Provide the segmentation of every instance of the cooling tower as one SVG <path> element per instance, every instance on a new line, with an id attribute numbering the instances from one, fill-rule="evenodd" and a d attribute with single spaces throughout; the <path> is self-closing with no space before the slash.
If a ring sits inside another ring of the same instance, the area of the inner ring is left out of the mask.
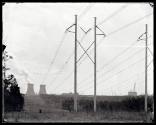
<path id="1" fill-rule="evenodd" d="M 46 85 L 40 85 L 39 95 L 40 94 L 41 95 L 42 94 L 46 94 Z"/>
<path id="2" fill-rule="evenodd" d="M 28 83 L 27 93 L 25 94 L 30 95 L 35 95 L 34 88 L 33 84 Z"/>

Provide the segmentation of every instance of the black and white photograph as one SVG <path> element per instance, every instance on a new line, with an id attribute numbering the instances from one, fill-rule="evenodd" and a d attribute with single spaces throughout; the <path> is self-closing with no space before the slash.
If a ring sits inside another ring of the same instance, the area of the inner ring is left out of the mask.
<path id="1" fill-rule="evenodd" d="M 2 123 L 154 123 L 154 65 L 153 61 L 154 49 L 154 2 L 44 2 L 5 2 L 2 6 L 2 94 Z"/>

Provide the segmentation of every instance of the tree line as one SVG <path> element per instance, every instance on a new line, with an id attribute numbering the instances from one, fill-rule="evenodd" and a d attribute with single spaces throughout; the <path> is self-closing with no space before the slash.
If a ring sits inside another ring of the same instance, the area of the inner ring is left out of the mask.
<path id="1" fill-rule="evenodd" d="M 141 96 L 128 96 L 124 99 L 121 101 L 103 101 L 101 100 L 97 101 L 97 110 L 98 112 L 107 111 L 135 111 L 139 112 L 144 111 L 144 95 L 139 95 Z M 94 103 L 93 100 L 87 99 L 80 99 L 78 102 L 78 111 L 93 112 Z M 73 104 L 74 106 L 74 102 L 73 98 L 68 98 L 70 99 L 63 100 L 62 103 L 62 109 L 72 111 L 74 110 Z M 151 111 L 153 111 L 153 98 L 152 96 L 148 96 L 148 109 Z"/>
<path id="2" fill-rule="evenodd" d="M 2 83 L 4 91 L 3 90 L 4 98 L 4 107 L 3 107 L 5 112 L 16 111 L 21 111 L 23 110 L 24 102 L 24 97 L 20 92 L 20 87 L 19 87 L 16 79 L 14 75 L 12 74 L 6 75 L 6 71 L 11 69 L 9 68 L 5 65 L 2 66 L 3 74 L 3 76 Z M 2 56 L 3 64 L 7 61 L 11 59 L 13 59 L 13 57 L 8 54 L 7 51 L 5 51 L 6 46 L 4 45 L 3 44 L 2 52 Z"/>

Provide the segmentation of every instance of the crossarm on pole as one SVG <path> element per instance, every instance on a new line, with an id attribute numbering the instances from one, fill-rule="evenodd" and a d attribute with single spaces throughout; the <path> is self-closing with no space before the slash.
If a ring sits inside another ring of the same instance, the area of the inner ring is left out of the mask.
<path id="1" fill-rule="evenodd" d="M 74 24 L 72 25 L 65 30 L 66 33 L 66 31 L 73 32 L 68 30 L 76 24 Z"/>
<path id="2" fill-rule="evenodd" d="M 141 38 L 145 33 L 146 35 L 146 32 L 142 34 L 137 40 L 137 41 L 144 40 L 146 40 Z"/>
<path id="3" fill-rule="evenodd" d="M 95 27 L 97 28 L 104 34 L 95 34 L 98 35 L 104 35 L 105 38 L 106 34 L 97 26 Z"/>

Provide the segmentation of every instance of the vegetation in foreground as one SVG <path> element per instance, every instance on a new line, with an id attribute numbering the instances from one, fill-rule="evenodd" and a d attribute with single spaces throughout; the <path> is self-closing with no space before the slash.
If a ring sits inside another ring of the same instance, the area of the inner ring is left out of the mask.
<path id="1" fill-rule="evenodd" d="M 128 96 L 122 100 L 120 101 L 108 101 L 98 100 L 97 103 L 97 110 L 98 112 L 111 111 L 109 112 L 116 111 L 121 111 L 138 112 L 143 112 L 144 110 L 144 96 L 142 95 L 140 96 Z M 78 102 L 78 110 L 81 111 L 89 112 L 93 112 L 93 100 L 86 99 L 84 100 L 85 99 L 80 99 Z M 73 111 L 73 108 L 74 102 L 73 98 L 68 98 L 70 99 L 63 100 L 62 105 L 62 109 L 66 110 Z M 148 96 L 148 109 L 150 109 L 150 111 L 153 111 L 153 98 L 152 96 Z"/>
<path id="2" fill-rule="evenodd" d="M 78 101 L 78 111 L 76 114 L 73 110 L 73 98 L 71 97 L 52 96 L 48 95 L 40 95 L 37 103 L 37 96 L 32 97 L 29 101 L 29 103 L 24 107 L 26 107 L 30 106 L 30 110 L 26 110 L 21 112 L 8 112 L 6 115 L 7 118 L 9 118 L 10 122 L 16 122 L 14 121 L 25 122 L 76 122 L 84 122 L 82 121 L 91 122 L 141 122 L 145 121 L 144 106 L 144 96 L 130 97 L 123 98 L 122 100 L 118 101 L 105 100 L 103 99 L 98 100 L 97 105 L 97 113 L 93 113 L 93 103 L 92 99 L 88 98 L 80 98 Z M 149 97 L 148 98 L 148 107 L 152 107 L 152 96 L 151 96 Z M 41 99 L 44 103 L 41 104 Z M 34 105 L 33 103 L 29 104 L 33 101 L 34 101 Z"/>
<path id="3" fill-rule="evenodd" d="M 48 112 L 44 113 L 34 112 L 10 112 L 6 114 L 6 116 L 8 120 L 8 122 L 143 122 L 145 118 L 145 116 L 143 112 L 128 112 L 124 111 L 120 112 L 112 112 L 108 111 L 104 112 L 96 112 L 98 113 L 90 112 L 76 112 L 78 113 L 72 112 L 63 112 L 65 111 L 60 112 L 54 111 L 56 112 Z"/>
<path id="4" fill-rule="evenodd" d="M 4 44 L 3 47 L 2 54 L 3 63 L 3 67 L 2 65 L 3 71 L 3 79 L 2 81 L 4 89 L 4 105 L 3 107 L 6 112 L 13 111 L 22 111 L 23 109 L 24 102 L 24 98 L 22 94 L 20 92 L 20 87 L 19 87 L 16 79 L 14 75 L 12 74 L 8 74 L 10 75 L 6 74 L 7 69 L 8 70 L 10 70 L 10 68 L 6 66 L 6 62 L 11 59 L 13 59 L 13 57 L 9 55 L 7 51 L 5 51 L 6 46 Z"/>

